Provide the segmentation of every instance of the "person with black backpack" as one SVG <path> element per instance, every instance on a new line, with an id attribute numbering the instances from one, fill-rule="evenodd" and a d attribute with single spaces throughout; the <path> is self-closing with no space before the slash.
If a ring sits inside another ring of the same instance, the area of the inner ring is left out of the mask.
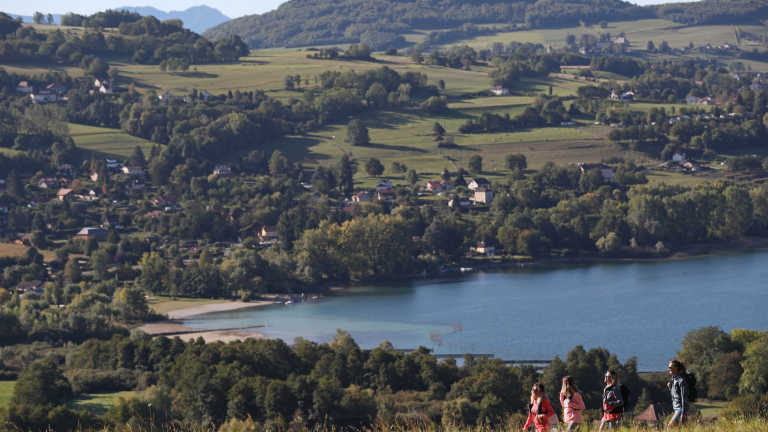
<path id="1" fill-rule="evenodd" d="M 603 415 L 599 431 L 602 432 L 604 428 L 611 429 L 618 429 L 621 425 L 621 414 L 624 410 L 625 402 L 621 390 L 621 383 L 618 374 L 612 370 L 608 370 L 605 374 L 604 381 L 606 385 L 603 394 Z"/>
<path id="2" fill-rule="evenodd" d="M 671 393 L 674 414 L 669 423 L 669 427 L 674 427 L 679 426 L 687 422 L 688 418 L 688 402 L 696 400 L 696 387 L 695 389 L 696 380 L 695 375 L 687 370 L 684 364 L 678 360 L 673 360 L 669 362 L 668 371 L 672 378 L 672 382 L 668 383 L 668 387 Z"/>
<path id="3" fill-rule="evenodd" d="M 547 399 L 544 385 L 538 382 L 533 385 L 531 395 L 531 402 L 528 407 L 528 418 L 524 428 L 526 431 L 533 423 L 536 432 L 542 432 L 549 431 L 550 427 L 549 418 L 556 414 L 550 403 Z"/>

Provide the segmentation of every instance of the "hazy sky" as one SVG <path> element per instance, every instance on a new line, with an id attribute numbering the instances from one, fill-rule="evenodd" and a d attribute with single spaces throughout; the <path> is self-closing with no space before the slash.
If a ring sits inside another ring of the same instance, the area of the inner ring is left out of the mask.
<path id="1" fill-rule="evenodd" d="M 4 5 L 0 6 L 0 11 L 24 15 L 31 15 L 37 11 L 44 13 L 61 14 L 71 12 L 87 15 L 110 8 L 115 8 L 123 6 L 152 6 L 163 11 L 178 10 L 183 10 L 193 6 L 204 4 L 217 9 L 230 18 L 236 18 L 246 15 L 263 13 L 275 9 L 286 0 L 221 0 L 217 1 L 207 0 L 154 0 L 149 4 L 134 0 L 80 0 L 76 2 L 64 2 L 60 0 L 30 0 L 20 3 L 16 3 L 9 0 L 3 0 Z M 677 0 L 636 0 L 632 2 L 642 5 L 666 3 Z"/>

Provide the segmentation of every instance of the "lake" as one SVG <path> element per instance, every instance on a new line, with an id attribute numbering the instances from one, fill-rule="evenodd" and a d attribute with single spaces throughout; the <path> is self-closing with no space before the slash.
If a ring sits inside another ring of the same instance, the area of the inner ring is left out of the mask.
<path id="1" fill-rule="evenodd" d="M 396 348 L 409 349 L 423 346 L 434 349 L 435 354 L 489 353 L 506 360 L 553 359 L 557 354 L 562 358 L 578 344 L 588 348 L 601 346 L 616 354 L 622 362 L 632 356 L 638 357 L 640 371 L 662 371 L 674 355 L 687 331 L 703 326 L 717 325 L 727 331 L 737 328 L 762 330 L 768 328 L 768 250 L 761 249 L 735 253 L 726 253 L 681 260 L 537 265 L 451 276 L 417 278 L 366 284 L 326 295 L 325 299 L 200 316 L 185 320 L 184 325 L 204 329 L 265 324 L 269 327 L 253 330 L 290 343 L 297 335 L 318 342 L 329 342 L 337 328 L 348 330 L 362 349 L 371 349 L 388 339 Z"/>

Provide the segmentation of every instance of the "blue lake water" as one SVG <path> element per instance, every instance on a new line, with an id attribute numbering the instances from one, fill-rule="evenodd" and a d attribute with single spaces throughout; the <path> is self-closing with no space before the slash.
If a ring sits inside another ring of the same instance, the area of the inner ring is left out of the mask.
<path id="1" fill-rule="evenodd" d="M 719 254 L 683 260 L 643 262 L 539 265 L 445 277 L 401 280 L 367 284 L 327 295 L 321 300 L 213 314 L 187 319 L 185 325 L 201 329 L 245 326 L 263 324 L 269 326 L 253 330 L 291 343 L 296 336 L 319 342 L 330 341 L 337 328 L 348 330 L 363 349 L 371 349 L 388 339 L 396 348 L 415 348 L 421 345 L 434 349 L 435 354 L 489 353 L 506 360 L 563 358 L 575 345 L 607 348 L 622 360 L 636 355 L 641 370 L 664 370 L 688 331 L 702 326 L 717 325 L 727 331 L 735 328 L 768 329 L 768 249 L 746 252 Z"/>

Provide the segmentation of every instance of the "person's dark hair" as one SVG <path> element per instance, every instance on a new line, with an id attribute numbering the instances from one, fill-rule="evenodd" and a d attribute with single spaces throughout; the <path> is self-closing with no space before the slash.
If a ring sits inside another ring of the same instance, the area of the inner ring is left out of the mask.
<path id="1" fill-rule="evenodd" d="M 676 359 L 670 361 L 670 363 L 673 367 L 677 368 L 678 374 L 679 375 L 685 377 L 687 376 L 687 370 L 684 364 L 680 361 Z"/>

